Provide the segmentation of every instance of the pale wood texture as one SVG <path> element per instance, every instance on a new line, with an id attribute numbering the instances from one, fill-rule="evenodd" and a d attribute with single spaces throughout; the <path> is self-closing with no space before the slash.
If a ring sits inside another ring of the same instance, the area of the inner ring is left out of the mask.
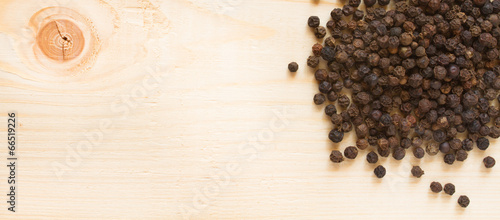
<path id="1" fill-rule="evenodd" d="M 465 163 L 458 162 L 452 166 L 444 165 L 440 156 L 428 157 L 418 161 L 409 156 L 399 163 L 389 158 L 380 160 L 388 169 L 388 175 L 381 181 L 373 177 L 373 167 L 365 162 L 366 152 L 362 152 L 357 160 L 334 166 L 328 159 L 331 149 L 343 149 L 354 142 L 351 134 L 341 145 L 334 145 L 326 138 L 330 125 L 321 108 L 313 105 L 312 98 L 317 89 L 312 74 L 305 61 L 315 40 L 306 22 L 309 15 L 319 15 L 325 24 L 331 9 L 335 7 L 334 1 L 284 0 L 232 0 L 96 1 L 57 0 L 51 1 L 5 1 L 1 3 L 0 46 L 0 104 L 2 122 L 0 136 L 6 137 L 7 111 L 18 112 L 18 204 L 16 213 L 7 212 L 7 203 L 2 202 L 0 219 L 104 219 L 180 219 L 186 217 L 194 219 L 438 219 L 493 219 L 500 215 L 500 166 L 487 171 L 482 164 L 482 158 L 491 155 L 500 159 L 500 150 L 496 141 L 486 152 L 473 151 Z M 90 19 L 92 25 L 86 27 L 98 33 L 98 51 L 84 66 L 64 68 L 58 65 L 42 66 L 33 56 L 32 45 L 34 38 L 27 24 L 34 13 L 48 6 L 67 7 Z M 453 196 L 431 193 L 428 188 L 431 181 L 454 182 L 458 192 Z M 7 200 L 7 166 L 0 170 L 1 201 Z M 426 173 L 420 180 L 410 177 L 411 165 L 420 164 Z M 459 208 L 456 201 L 464 193 L 473 200 L 467 209 Z M 88 139 L 87 134 L 99 139 L 92 148 L 79 148 L 78 144 Z M 295 75 L 289 73 L 285 67 L 292 61 L 298 61 L 301 70 Z M 101 136 L 92 133 L 104 125 L 110 125 Z M 1 161 L 7 157 L 6 142 L 0 149 Z M 152 76 L 162 79 L 155 88 Z M 142 84 L 145 76 L 149 84 Z"/>

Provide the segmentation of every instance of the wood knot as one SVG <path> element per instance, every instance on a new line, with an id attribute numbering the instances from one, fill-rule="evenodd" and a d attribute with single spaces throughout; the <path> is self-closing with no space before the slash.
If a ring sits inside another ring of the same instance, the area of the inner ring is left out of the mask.
<path id="1" fill-rule="evenodd" d="M 85 44 L 85 39 L 81 30 L 76 24 L 69 20 L 63 19 L 59 19 L 47 23 L 42 27 L 40 29 L 36 36 L 36 43 L 39 48 L 45 56 L 52 60 L 62 62 L 68 61 L 73 59 L 79 56 L 82 52 L 84 48 Z"/>

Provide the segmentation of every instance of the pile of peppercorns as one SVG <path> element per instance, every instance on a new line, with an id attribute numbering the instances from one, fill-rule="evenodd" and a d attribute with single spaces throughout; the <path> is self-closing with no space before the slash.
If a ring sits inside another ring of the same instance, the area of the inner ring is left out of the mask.
<path id="1" fill-rule="evenodd" d="M 374 150 L 368 153 L 366 159 L 370 163 L 377 163 L 379 157 L 392 157 L 397 160 L 402 160 L 409 149 L 418 160 L 426 154 L 434 156 L 442 151 L 445 164 L 466 160 L 475 142 L 478 149 L 485 151 L 489 146 L 488 137 L 500 138 L 500 109 L 493 103 L 500 100 L 498 93 L 500 89 L 499 43 L 500 37 L 500 0 L 424 0 L 394 1 L 395 9 L 385 10 L 390 0 L 370 0 L 364 0 L 365 11 L 358 9 L 362 0 L 351 0 L 342 8 L 336 8 L 331 11 L 331 19 L 323 27 L 318 16 L 311 16 L 307 22 L 316 37 L 323 40 L 323 44 L 312 45 L 312 54 L 307 60 L 307 65 L 315 69 L 315 78 L 319 85 L 319 92 L 314 97 L 314 104 L 322 105 L 326 102 L 325 112 L 331 119 L 333 128 L 327 137 L 336 144 L 342 141 L 345 133 L 354 130 L 357 137 L 356 146 L 345 147 L 344 154 L 334 149 L 329 157 L 333 163 L 342 163 L 344 158 L 355 159 L 360 151 L 372 146 Z M 380 165 L 373 171 L 379 179 L 385 176 L 387 170 Z M 485 167 L 490 168 L 496 164 L 492 157 L 487 157 L 483 160 Z M 425 172 L 419 167 L 414 167 L 411 172 L 416 177 L 421 177 Z M 466 207 L 470 201 L 465 197 L 460 197 L 459 202 L 462 207 Z M 289 64 L 289 70 L 295 72 L 299 69 L 296 62 Z M 321 61 L 326 63 L 327 69 L 319 68 Z M 352 93 L 351 98 L 345 94 L 348 90 Z"/>

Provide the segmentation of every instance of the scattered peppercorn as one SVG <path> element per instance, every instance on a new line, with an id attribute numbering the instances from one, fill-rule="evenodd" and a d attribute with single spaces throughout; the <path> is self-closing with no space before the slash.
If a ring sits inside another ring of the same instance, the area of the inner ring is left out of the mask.
<path id="1" fill-rule="evenodd" d="M 416 147 L 413 152 L 414 156 L 419 159 L 423 158 L 425 154 L 425 150 L 421 147 Z"/>
<path id="2" fill-rule="evenodd" d="M 415 177 L 419 178 L 426 173 L 421 169 L 421 167 L 419 166 L 413 166 L 412 170 L 411 171 L 412 175 Z"/>
<path id="3" fill-rule="evenodd" d="M 456 158 L 454 154 L 448 153 L 450 154 L 446 154 L 444 157 L 444 162 L 447 164 L 452 165 L 455 161 Z"/>
<path id="4" fill-rule="evenodd" d="M 486 150 L 489 146 L 489 140 L 487 138 L 481 137 L 479 138 L 478 138 L 476 142 L 478 149 L 482 150 Z"/>
<path id="5" fill-rule="evenodd" d="M 356 147 L 352 146 L 348 147 L 344 150 L 344 156 L 349 159 L 355 159 L 357 157 L 358 153 L 358 151 Z"/>
<path id="6" fill-rule="evenodd" d="M 340 163 L 344 161 L 344 159 L 342 153 L 339 151 L 335 150 L 331 152 L 330 156 L 330 160 L 334 163 Z"/>
<path id="7" fill-rule="evenodd" d="M 451 183 L 448 183 L 444 185 L 444 192 L 449 195 L 453 195 L 455 192 L 455 185 Z"/>
<path id="8" fill-rule="evenodd" d="M 378 157 L 377 153 L 376 153 L 373 151 L 371 151 L 371 152 L 367 154 L 366 161 L 367 159 L 368 163 L 372 163 L 373 164 L 378 162 Z"/>
<path id="9" fill-rule="evenodd" d="M 441 192 L 443 188 L 441 184 L 438 182 L 432 182 L 430 186 L 432 192 L 437 193 Z"/>
<path id="10" fill-rule="evenodd" d="M 308 22 L 308 26 L 314 28 L 318 27 L 320 24 L 320 20 L 318 16 L 311 16 L 310 18 L 309 16 Z"/>
<path id="11" fill-rule="evenodd" d="M 324 103 L 326 98 L 325 97 L 323 94 L 319 93 L 315 95 L 313 100 L 316 105 L 320 105 Z"/>
<path id="12" fill-rule="evenodd" d="M 484 157 L 483 162 L 486 168 L 492 168 L 495 164 L 496 163 L 494 158 L 490 156 L 489 156 L 485 158 Z"/>
<path id="13" fill-rule="evenodd" d="M 290 62 L 292 63 L 288 64 L 288 68 L 290 72 L 297 72 L 299 66 L 298 65 L 296 62 Z"/>
<path id="14" fill-rule="evenodd" d="M 468 207 L 469 203 L 470 205 L 470 200 L 467 196 L 463 195 L 461 195 L 458 200 L 458 204 L 462 207 L 464 208 Z"/>
<path id="15" fill-rule="evenodd" d="M 381 165 L 377 166 L 374 170 L 374 172 L 375 176 L 379 178 L 383 178 L 386 174 L 386 169 Z"/>

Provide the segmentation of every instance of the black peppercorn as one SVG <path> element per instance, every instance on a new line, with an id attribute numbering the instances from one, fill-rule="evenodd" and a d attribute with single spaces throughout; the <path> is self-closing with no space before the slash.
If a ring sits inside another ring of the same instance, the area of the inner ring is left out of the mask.
<path id="1" fill-rule="evenodd" d="M 296 62 L 290 62 L 292 63 L 288 64 L 288 68 L 290 72 L 297 72 L 299 66 L 298 65 Z"/>
<path id="2" fill-rule="evenodd" d="M 378 157 L 377 153 L 376 153 L 373 151 L 371 151 L 371 152 L 367 154 L 366 161 L 367 159 L 368 163 L 372 163 L 373 164 L 378 162 Z"/>
<path id="3" fill-rule="evenodd" d="M 466 160 L 468 157 L 468 153 L 464 150 L 460 149 L 462 150 L 458 150 L 456 153 L 456 159 L 457 161 L 461 161 L 461 162 Z"/>
<path id="4" fill-rule="evenodd" d="M 492 168 L 495 164 L 496 163 L 494 158 L 490 156 L 489 156 L 485 158 L 484 157 L 483 162 L 486 168 Z"/>
<path id="5" fill-rule="evenodd" d="M 489 146 L 489 140 L 487 138 L 481 137 L 479 138 L 478 138 L 476 142 L 478 149 L 482 150 L 486 150 Z"/>
<path id="6" fill-rule="evenodd" d="M 376 2 L 376 0 L 363 0 L 364 3 L 366 7 L 372 7 Z"/>
<path id="7" fill-rule="evenodd" d="M 308 20 L 308 26 L 314 28 L 318 27 L 320 24 L 320 20 L 318 16 L 310 16 Z"/>
<path id="8" fill-rule="evenodd" d="M 419 178 L 426 173 L 421 169 L 421 167 L 419 166 L 413 166 L 413 168 L 411 170 L 412 175 L 415 177 Z"/>
<path id="9" fill-rule="evenodd" d="M 463 195 L 461 195 L 458 200 L 458 204 L 462 207 L 465 208 L 470 204 L 470 200 L 467 196 Z"/>
<path id="10" fill-rule="evenodd" d="M 425 154 L 425 150 L 421 147 L 416 147 L 413 152 L 414 156 L 419 159 L 423 158 Z"/>
<path id="11" fill-rule="evenodd" d="M 450 153 L 451 154 L 446 154 L 444 157 L 444 162 L 447 164 L 452 165 L 455 161 L 456 158 L 455 155 Z"/>
<path id="12" fill-rule="evenodd" d="M 344 160 L 343 156 L 341 152 L 336 150 L 333 150 L 330 155 L 330 160 L 334 163 L 340 163 L 344 161 Z"/>
<path id="13" fill-rule="evenodd" d="M 315 95 L 313 101 L 314 99 L 314 102 L 316 105 L 320 105 L 324 103 L 326 98 L 325 97 L 323 94 L 319 93 Z"/>
<path id="14" fill-rule="evenodd" d="M 375 176 L 379 178 L 383 178 L 386 174 L 386 169 L 381 165 L 377 166 L 374 170 L 374 172 Z"/>
<path id="15" fill-rule="evenodd" d="M 344 133 L 340 131 L 333 129 L 335 130 L 332 130 L 329 134 L 329 138 L 332 142 L 337 143 L 341 142 L 343 140 L 344 134 Z"/>
<path id="16" fill-rule="evenodd" d="M 451 183 L 448 183 L 444 185 L 444 192 L 449 195 L 453 195 L 455 192 L 455 185 Z"/>
<path id="17" fill-rule="evenodd" d="M 358 153 L 358 151 L 356 147 L 352 146 L 348 147 L 344 150 L 344 156 L 349 159 L 355 159 L 357 157 Z"/>
<path id="18" fill-rule="evenodd" d="M 432 182 L 430 186 L 432 192 L 437 193 L 441 192 L 443 188 L 441 184 L 438 182 Z"/>
<path id="19" fill-rule="evenodd" d="M 404 148 L 399 147 L 395 149 L 393 153 L 393 158 L 397 160 L 402 160 L 405 156 L 406 152 Z"/>

